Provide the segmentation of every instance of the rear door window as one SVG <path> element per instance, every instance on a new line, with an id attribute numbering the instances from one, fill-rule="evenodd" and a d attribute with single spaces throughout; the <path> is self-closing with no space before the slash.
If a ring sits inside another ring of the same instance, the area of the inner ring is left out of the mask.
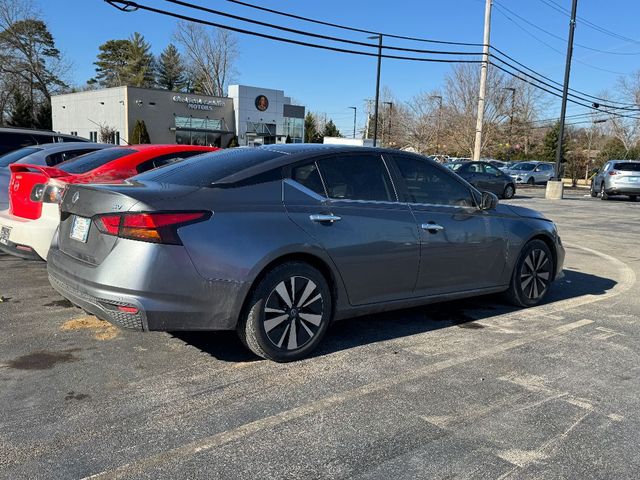
<path id="1" fill-rule="evenodd" d="M 75 158 L 59 165 L 59 169 L 68 173 L 77 174 L 85 173 L 115 160 L 131 154 L 136 153 L 137 150 L 125 148 L 109 148 L 96 151 Z"/>
<path id="2" fill-rule="evenodd" d="M 501 173 L 498 169 L 491 165 L 487 164 L 484 165 L 485 173 L 496 177 L 501 175 Z"/>
<path id="3" fill-rule="evenodd" d="M 326 196 L 326 194 L 318 168 L 315 162 L 313 162 L 308 164 L 292 168 L 291 178 L 295 181 L 319 195 Z"/>
<path id="4" fill-rule="evenodd" d="M 184 151 L 182 152 L 177 152 L 158 156 L 141 163 L 136 168 L 138 173 L 142 173 L 154 169 L 174 163 L 203 153 L 200 151 Z"/>
<path id="5" fill-rule="evenodd" d="M 317 164 L 327 189 L 328 196 L 333 199 L 344 200 L 385 201 L 396 201 L 394 189 L 386 167 L 380 155 L 366 154 L 357 154 L 353 155 L 338 155 L 317 160 Z"/>

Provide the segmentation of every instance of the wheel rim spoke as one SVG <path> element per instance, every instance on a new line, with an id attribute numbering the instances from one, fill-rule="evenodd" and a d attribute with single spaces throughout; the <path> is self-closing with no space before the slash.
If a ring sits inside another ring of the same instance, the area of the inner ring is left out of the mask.
<path id="1" fill-rule="evenodd" d="M 531 276 L 523 282 L 522 283 L 522 289 L 525 290 L 529 285 L 533 279 L 533 277 Z"/>
<path id="2" fill-rule="evenodd" d="M 532 259 L 533 254 L 532 252 L 525 260 L 525 264 L 529 269 L 530 272 L 532 272 L 535 270 L 533 266 Z"/>
<path id="3" fill-rule="evenodd" d="M 272 330 L 290 317 L 286 314 L 265 321 L 264 323 L 265 331 L 268 332 Z"/>
<path id="4" fill-rule="evenodd" d="M 309 306 L 321 298 L 321 294 L 319 292 L 316 296 L 306 302 L 301 308 L 307 307 Z"/>
<path id="5" fill-rule="evenodd" d="M 266 307 L 265 309 L 265 313 L 278 313 L 283 314 L 286 312 L 283 310 L 274 308 Z"/>
<path id="6" fill-rule="evenodd" d="M 309 314 L 305 313 L 300 313 L 299 316 L 301 319 L 306 321 L 316 326 L 320 325 L 322 319 L 322 315 Z"/>
<path id="7" fill-rule="evenodd" d="M 310 280 L 309 280 L 302 295 L 297 303 L 297 307 L 302 307 L 304 303 L 314 291 L 315 291 L 316 287 L 315 283 Z"/>
<path id="8" fill-rule="evenodd" d="M 296 349 L 298 347 L 297 334 L 296 324 L 295 319 L 293 319 L 290 325 L 290 330 L 287 348 L 290 350 Z"/>
<path id="9" fill-rule="evenodd" d="M 280 297 L 285 303 L 288 307 L 292 307 L 292 301 L 287 290 L 286 286 L 284 282 L 280 282 L 276 288 L 276 292 L 278 293 Z"/>
<path id="10" fill-rule="evenodd" d="M 548 281 L 550 277 L 550 273 L 548 272 L 540 272 L 539 274 L 538 272 L 538 277 L 543 280 Z"/>

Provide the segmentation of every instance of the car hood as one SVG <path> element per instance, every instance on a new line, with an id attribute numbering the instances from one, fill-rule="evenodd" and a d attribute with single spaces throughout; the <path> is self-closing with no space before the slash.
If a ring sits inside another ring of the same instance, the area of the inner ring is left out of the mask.
<path id="1" fill-rule="evenodd" d="M 515 215 L 519 217 L 536 219 L 540 220 L 551 221 L 541 213 L 535 210 L 524 207 L 517 206 L 513 205 L 499 204 L 496 210 L 500 213 L 507 215 Z"/>

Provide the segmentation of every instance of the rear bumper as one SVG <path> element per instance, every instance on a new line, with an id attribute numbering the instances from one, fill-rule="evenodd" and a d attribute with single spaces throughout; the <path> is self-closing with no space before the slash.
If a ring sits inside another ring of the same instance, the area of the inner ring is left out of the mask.
<path id="1" fill-rule="evenodd" d="M 126 240 L 122 242 L 139 244 L 127 249 L 119 249 L 117 245 L 106 260 L 100 266 L 93 266 L 73 258 L 58 249 L 55 240 L 48 257 L 48 270 L 50 283 L 62 296 L 99 318 L 125 328 L 140 330 L 176 331 L 181 330 L 230 330 L 236 328 L 241 302 L 241 296 L 245 289 L 245 283 L 220 280 L 206 280 L 198 274 L 183 248 L 175 246 L 163 246 Z M 127 252 L 124 259 L 122 252 Z"/>
<path id="2" fill-rule="evenodd" d="M 614 185 L 605 186 L 605 192 L 610 195 L 617 195 L 615 194 L 624 195 L 640 195 L 640 184 L 630 184 L 626 185 L 618 184 L 612 184 Z"/>
<path id="3" fill-rule="evenodd" d="M 51 242 L 59 223 L 59 212 L 57 204 L 44 204 L 41 217 L 38 219 L 33 220 L 15 216 L 6 211 L 0 212 L 0 228 L 7 227 L 11 229 L 8 244 L 1 247 L 6 253 L 10 253 L 17 256 L 25 257 L 19 251 L 29 252 L 38 259 L 46 259 Z M 15 246 L 15 249 L 11 249 L 11 245 Z"/>

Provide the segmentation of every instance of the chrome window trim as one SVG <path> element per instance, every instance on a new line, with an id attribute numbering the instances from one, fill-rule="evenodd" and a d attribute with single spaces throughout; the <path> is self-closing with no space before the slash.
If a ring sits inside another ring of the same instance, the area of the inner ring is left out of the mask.
<path id="1" fill-rule="evenodd" d="M 283 182 L 297 189 L 303 193 L 319 201 L 326 201 L 328 197 L 323 197 L 307 187 L 294 180 L 295 179 L 287 178 Z"/>

